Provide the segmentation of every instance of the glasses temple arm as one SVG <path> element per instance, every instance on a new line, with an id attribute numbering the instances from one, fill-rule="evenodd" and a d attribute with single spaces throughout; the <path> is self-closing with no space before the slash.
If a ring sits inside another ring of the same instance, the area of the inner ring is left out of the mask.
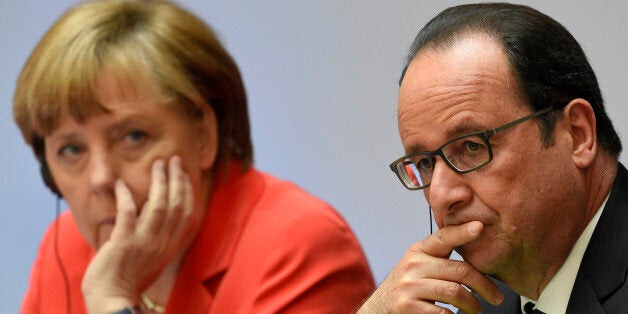
<path id="1" fill-rule="evenodd" d="M 518 124 L 537 117 L 550 112 L 558 108 L 559 107 L 552 106 L 533 113 L 529 115 L 513 121 L 506 124 L 502 126 L 495 128 L 491 130 L 490 135 L 497 133 L 514 126 Z"/>

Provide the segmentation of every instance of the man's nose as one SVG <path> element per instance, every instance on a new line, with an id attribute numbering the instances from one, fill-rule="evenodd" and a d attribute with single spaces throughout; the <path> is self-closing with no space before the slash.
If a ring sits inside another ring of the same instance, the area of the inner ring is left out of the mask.
<path id="1" fill-rule="evenodd" d="M 431 178 L 431 182 L 426 195 L 429 203 L 434 210 L 443 211 L 452 211 L 471 202 L 472 196 L 472 188 L 467 184 L 463 174 L 459 174 L 453 169 L 441 158 L 436 158 L 434 164 L 434 171 Z"/>
<path id="2" fill-rule="evenodd" d="M 114 184 L 117 177 L 115 170 L 117 166 L 113 157 L 108 152 L 100 150 L 93 150 L 90 154 L 89 184 L 92 191 L 97 194 L 112 194 L 114 190 Z"/>

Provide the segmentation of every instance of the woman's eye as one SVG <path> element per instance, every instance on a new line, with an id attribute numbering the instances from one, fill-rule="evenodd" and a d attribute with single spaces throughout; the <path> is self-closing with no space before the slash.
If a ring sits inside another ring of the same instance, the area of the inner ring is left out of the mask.
<path id="1" fill-rule="evenodd" d="M 139 142 L 143 140 L 147 137 L 147 134 L 145 132 L 137 130 L 132 130 L 134 131 L 130 131 L 126 136 L 126 139 L 131 142 Z"/>
<path id="2" fill-rule="evenodd" d="M 122 139 L 122 145 L 129 148 L 133 148 L 141 145 L 145 142 L 149 135 L 145 132 L 140 130 L 132 130 L 128 132 L 127 132 Z"/>
<path id="3" fill-rule="evenodd" d="M 81 146 L 74 144 L 69 144 L 62 146 L 58 151 L 58 155 L 63 157 L 72 158 L 78 155 L 83 152 L 83 148 Z"/>

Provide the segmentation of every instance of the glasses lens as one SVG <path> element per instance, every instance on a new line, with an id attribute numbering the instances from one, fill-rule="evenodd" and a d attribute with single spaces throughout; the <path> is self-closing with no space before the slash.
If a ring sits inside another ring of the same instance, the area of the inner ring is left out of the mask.
<path id="1" fill-rule="evenodd" d="M 397 164 L 397 172 L 405 185 L 409 188 L 414 189 L 425 187 L 429 183 L 432 172 L 432 168 L 433 162 L 429 156 L 421 154 L 422 155 L 415 155 L 407 158 L 401 161 Z"/>
<path id="2" fill-rule="evenodd" d="M 486 140 L 481 135 L 473 134 L 456 140 L 449 143 L 442 148 L 443 155 L 445 156 L 451 165 L 460 171 L 469 171 L 488 163 L 490 160 L 490 154 L 488 144 Z"/>
<path id="3" fill-rule="evenodd" d="M 431 182 L 434 170 L 435 158 L 437 154 L 445 158 L 448 164 L 453 168 L 460 173 L 464 173 L 476 170 L 490 162 L 492 158 L 491 152 L 487 137 L 482 133 L 473 133 L 454 140 L 446 144 L 439 150 L 429 153 L 420 153 L 407 156 L 391 165 L 405 186 L 409 189 L 415 190 L 427 187 Z"/>

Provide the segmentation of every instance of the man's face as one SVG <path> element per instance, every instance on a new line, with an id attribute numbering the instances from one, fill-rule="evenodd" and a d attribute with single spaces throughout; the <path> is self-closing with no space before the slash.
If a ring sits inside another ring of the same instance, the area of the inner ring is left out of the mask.
<path id="1" fill-rule="evenodd" d="M 432 208 L 439 228 L 475 221 L 483 222 L 484 229 L 480 238 L 456 249 L 465 259 L 481 271 L 498 277 L 526 263 L 555 261 L 557 256 L 566 256 L 578 235 L 578 224 L 561 222 L 586 221 L 576 209 L 585 203 L 582 185 L 577 184 L 578 172 L 572 161 L 571 146 L 567 136 L 560 132 L 556 132 L 555 145 L 548 147 L 543 146 L 537 124 L 532 119 L 492 136 L 490 142 L 494 157 L 492 162 L 477 171 L 459 175 L 437 156 L 430 188 L 424 189 L 424 194 Z M 452 138 L 469 133 L 497 127 L 531 113 L 509 68 L 505 50 L 487 36 L 469 35 L 448 48 L 440 49 L 424 48 L 411 63 L 400 87 L 398 109 L 399 132 L 406 153 L 434 150 Z"/>

